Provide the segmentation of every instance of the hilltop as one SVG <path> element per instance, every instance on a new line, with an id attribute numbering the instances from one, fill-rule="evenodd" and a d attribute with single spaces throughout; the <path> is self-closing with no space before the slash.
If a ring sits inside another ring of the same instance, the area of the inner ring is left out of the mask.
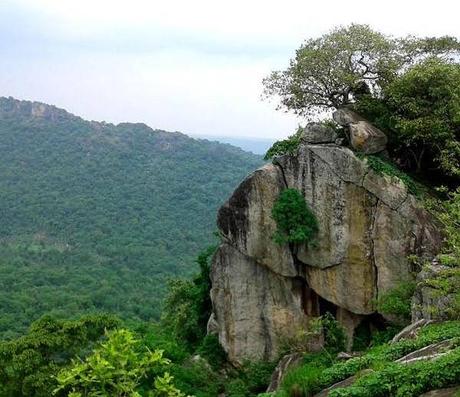
<path id="1" fill-rule="evenodd" d="M 128 319 L 145 320 L 158 317 L 167 281 L 172 276 L 186 277 L 197 270 L 193 260 L 198 252 L 214 241 L 216 210 L 245 175 L 262 163 L 262 158 L 229 145 L 190 138 L 182 133 L 155 130 L 144 124 L 123 123 L 116 125 L 103 122 L 87 121 L 56 107 L 37 102 L 21 101 L 11 98 L 0 98 L 0 206 L 1 210 L 0 235 L 0 270 L 1 290 L 0 334 L 10 337 L 46 312 L 67 317 L 91 311 L 112 311 Z"/>

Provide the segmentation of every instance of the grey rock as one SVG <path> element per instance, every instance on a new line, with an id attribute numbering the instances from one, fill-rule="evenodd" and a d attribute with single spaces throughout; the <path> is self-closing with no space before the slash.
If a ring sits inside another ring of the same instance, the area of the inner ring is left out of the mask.
<path id="1" fill-rule="evenodd" d="M 456 397 L 460 391 L 460 386 L 454 386 L 454 387 L 435 390 L 425 393 L 419 396 L 420 397 Z"/>
<path id="2" fill-rule="evenodd" d="M 271 210 L 280 193 L 285 187 L 281 169 L 273 164 L 268 164 L 249 175 L 234 192 L 228 201 L 219 209 L 217 223 L 220 231 L 226 240 L 237 249 L 244 254 L 275 272 L 281 275 L 295 277 L 297 273 L 291 253 L 287 246 L 281 246 L 273 242 L 272 237 L 276 230 L 276 225 L 271 215 Z"/>
<path id="3" fill-rule="evenodd" d="M 347 108 L 340 108 L 335 111 L 332 116 L 334 121 L 338 123 L 340 125 L 344 127 L 348 127 L 351 124 L 357 123 L 361 121 L 366 121 L 365 118 L 364 118 L 355 112 Z"/>
<path id="4" fill-rule="evenodd" d="M 267 393 L 274 392 L 278 389 L 282 382 L 284 377 L 288 371 L 300 366 L 303 360 L 304 354 L 302 353 L 293 353 L 285 356 L 280 360 L 271 377 L 270 383 L 266 391 Z"/>
<path id="5" fill-rule="evenodd" d="M 333 143 L 338 138 L 335 132 L 332 128 L 325 125 L 321 123 L 308 123 L 301 131 L 300 137 L 303 142 L 311 144 L 326 143 Z"/>
<path id="6" fill-rule="evenodd" d="M 341 381 L 320 392 L 320 393 L 315 394 L 314 397 L 327 397 L 330 393 L 333 390 L 339 388 L 344 388 L 352 385 L 352 384 L 359 378 L 355 375 Z M 370 373 L 374 371 L 368 369 L 361 371 L 360 376 L 362 376 Z"/>
<path id="7" fill-rule="evenodd" d="M 423 319 L 421 319 L 407 326 L 396 335 L 393 338 L 391 342 L 392 344 L 404 339 L 415 339 L 417 336 L 420 329 L 421 329 L 432 322 L 431 320 Z"/>
<path id="8" fill-rule="evenodd" d="M 395 362 L 403 364 L 409 364 L 418 361 L 435 359 L 439 357 L 444 354 L 452 348 L 453 344 L 453 340 L 445 340 L 440 342 L 429 345 L 408 354 L 395 361 Z"/>
<path id="9" fill-rule="evenodd" d="M 249 358 L 266 359 L 277 357 L 281 340 L 308 323 L 309 319 L 321 314 L 319 302 L 322 298 L 337 307 L 337 318 L 346 329 L 349 342 L 360 321 L 376 311 L 375 299 L 402 281 L 411 279 L 411 265 L 407 258 L 411 253 L 433 258 L 438 253 L 442 240 L 438 225 L 432 217 L 398 179 L 372 173 L 366 161 L 360 159 L 350 149 L 332 144 L 302 144 L 296 154 L 278 157 L 273 164 L 261 168 L 246 178 L 219 212 L 218 225 L 225 242 L 218 250 L 212 265 L 212 292 L 213 310 L 220 342 L 234 364 Z M 271 216 L 271 210 L 280 192 L 286 187 L 294 188 L 301 192 L 318 220 L 319 231 L 313 244 L 288 245 L 280 246 L 271 239 L 277 227 Z"/>
<path id="10" fill-rule="evenodd" d="M 388 142 L 386 135 L 379 129 L 374 126 L 367 121 L 361 121 L 349 125 L 351 147 L 358 151 L 365 154 L 375 154 L 384 151 Z"/>
<path id="11" fill-rule="evenodd" d="M 384 133 L 358 114 L 346 108 L 342 108 L 333 113 L 333 119 L 339 124 L 347 128 L 349 132 L 351 146 L 358 151 L 365 154 L 372 154 L 381 152 L 385 150 L 388 139 Z"/>
<path id="12" fill-rule="evenodd" d="M 222 346 L 227 353 L 230 361 L 238 366 L 244 359 L 257 360 L 274 360 L 277 356 L 282 338 L 292 337 L 298 330 L 306 327 L 307 318 L 302 309 L 301 303 L 302 292 L 296 279 L 278 275 L 237 250 L 228 244 L 222 244 L 213 258 L 211 277 L 212 284 L 211 295 L 214 312 L 218 324 L 219 340 Z"/>
<path id="13" fill-rule="evenodd" d="M 453 280 L 460 277 L 460 275 L 447 266 L 440 265 L 436 259 L 431 264 L 425 265 L 421 272 L 417 275 L 416 284 L 417 282 L 416 290 L 412 302 L 412 321 L 416 321 L 421 319 L 440 320 L 448 320 L 451 316 L 451 311 L 454 306 L 455 292 L 448 294 L 435 288 L 432 283 L 427 283 L 428 280 L 435 280 L 441 278 L 450 279 L 452 286 L 457 283 Z"/>

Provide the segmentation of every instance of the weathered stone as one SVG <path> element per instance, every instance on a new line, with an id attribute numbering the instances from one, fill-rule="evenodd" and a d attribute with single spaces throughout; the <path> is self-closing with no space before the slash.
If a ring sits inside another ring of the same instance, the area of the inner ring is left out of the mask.
<path id="1" fill-rule="evenodd" d="M 384 151 L 388 140 L 385 134 L 362 117 L 356 113 L 346 108 L 342 108 L 333 113 L 333 119 L 339 124 L 345 127 L 349 130 L 351 146 L 358 151 L 365 154 L 372 154 Z"/>
<path id="2" fill-rule="evenodd" d="M 219 329 L 219 339 L 231 362 L 239 365 L 244 359 L 261 360 L 272 360 L 277 357 L 280 342 L 283 338 L 292 336 L 296 332 L 306 326 L 307 319 L 302 309 L 302 292 L 298 281 L 293 278 L 282 277 L 244 255 L 233 247 L 227 244 L 222 244 L 213 258 L 211 277 L 212 284 L 211 295 L 214 311 Z"/>
<path id="3" fill-rule="evenodd" d="M 344 127 L 348 127 L 351 124 L 357 123 L 361 121 L 365 121 L 367 120 L 355 112 L 347 108 L 340 108 L 335 111 L 332 116 L 334 121 L 338 123 L 340 125 Z"/>
<path id="4" fill-rule="evenodd" d="M 366 121 L 361 121 L 349 125 L 350 137 L 350 142 L 352 147 L 356 150 L 362 153 L 367 154 L 373 154 L 381 152 L 385 150 L 388 140 L 385 134 L 380 130 L 368 122 Z"/>
<path id="5" fill-rule="evenodd" d="M 302 130 L 300 136 L 302 141 L 306 143 L 314 144 L 321 143 L 333 143 L 337 138 L 336 132 L 332 128 L 325 125 L 321 123 L 310 123 L 305 126 Z"/>
<path id="6" fill-rule="evenodd" d="M 361 322 L 365 316 L 350 312 L 342 307 L 338 307 L 336 316 L 337 320 L 341 325 L 345 333 L 346 339 L 346 348 L 349 353 L 352 349 L 355 330 Z"/>
<path id="7" fill-rule="evenodd" d="M 314 397 L 327 397 L 333 389 L 334 390 L 340 388 L 344 388 L 352 385 L 358 378 L 359 377 L 355 375 L 338 382 L 326 389 L 314 395 Z M 360 377 L 369 373 L 374 372 L 370 369 L 367 369 L 360 372 Z"/>
<path id="8" fill-rule="evenodd" d="M 454 386 L 454 387 L 435 390 L 425 393 L 419 396 L 420 397 L 456 397 L 460 391 L 460 386 Z"/>
<path id="9" fill-rule="evenodd" d="M 375 311 L 373 304 L 376 292 L 374 285 L 375 274 L 373 266 L 357 261 L 347 261 L 340 265 L 323 269 L 308 266 L 306 272 L 306 276 L 311 287 L 316 292 L 323 298 L 353 313 L 364 315 L 373 313 Z"/>
<path id="10" fill-rule="evenodd" d="M 363 181 L 363 187 L 368 191 L 380 199 L 384 204 L 388 205 L 391 209 L 396 210 L 400 207 L 407 198 L 408 194 L 408 190 L 405 184 L 398 178 L 380 174 L 370 168 Z"/>
<path id="11" fill-rule="evenodd" d="M 455 290 L 450 293 L 440 290 L 435 287 L 435 283 L 431 282 L 429 284 L 428 280 L 436 281 L 442 279 L 448 281 L 450 285 L 460 285 L 460 272 L 458 269 L 441 265 L 435 260 L 430 264 L 425 266 L 417 276 L 416 282 L 417 284 L 415 293 L 413 297 L 412 306 L 412 320 L 416 321 L 420 319 L 443 320 L 447 320 L 452 317 L 454 317 L 452 311 L 455 307 Z"/>
<path id="12" fill-rule="evenodd" d="M 276 224 L 271 216 L 271 210 L 281 191 L 285 187 L 281 170 L 272 163 L 257 170 L 247 177 L 235 191 L 231 197 L 219 210 L 217 223 L 220 230 L 226 240 L 242 253 L 279 274 L 286 276 L 296 276 L 297 274 L 292 256 L 287 246 L 283 246 L 273 243 L 272 237 L 276 230 Z"/>
<path id="13" fill-rule="evenodd" d="M 274 392 L 278 389 L 282 382 L 285 375 L 288 371 L 301 365 L 304 355 L 303 353 L 293 353 L 285 356 L 280 360 L 271 377 L 270 383 L 266 391 L 268 393 Z"/>
<path id="14" fill-rule="evenodd" d="M 360 319 L 375 313 L 374 299 L 403 281 L 411 279 L 412 269 L 407 257 L 412 254 L 435 257 L 442 242 L 438 227 L 433 218 L 407 190 L 400 180 L 372 172 L 366 161 L 358 158 L 350 149 L 332 144 L 307 144 L 303 143 L 295 154 L 278 157 L 275 165 L 265 166 L 249 176 L 236 190 L 230 199 L 219 211 L 218 225 L 226 243 L 218 250 L 213 265 L 213 308 L 220 340 L 232 361 L 237 363 L 247 358 L 264 358 L 275 357 L 279 346 L 279 335 L 288 333 L 294 328 L 307 324 L 309 319 L 322 314 L 320 305 L 321 299 L 335 305 L 338 320 L 346 327 L 349 341 Z M 296 188 L 301 193 L 318 220 L 319 230 L 314 243 L 280 246 L 271 240 L 276 227 L 271 215 L 272 207 L 283 188 Z"/>
<path id="15" fill-rule="evenodd" d="M 397 360 L 395 362 L 403 364 L 408 364 L 412 363 L 416 361 L 430 360 L 435 359 L 439 357 L 444 354 L 452 348 L 453 344 L 453 340 L 445 340 L 440 342 L 429 345 L 417 350 L 412 352 Z"/>
<path id="16" fill-rule="evenodd" d="M 396 335 L 395 335 L 390 343 L 394 343 L 398 342 L 403 339 L 414 339 L 417 337 L 419 330 L 432 322 L 431 320 L 423 319 L 421 319 L 407 326 Z"/>

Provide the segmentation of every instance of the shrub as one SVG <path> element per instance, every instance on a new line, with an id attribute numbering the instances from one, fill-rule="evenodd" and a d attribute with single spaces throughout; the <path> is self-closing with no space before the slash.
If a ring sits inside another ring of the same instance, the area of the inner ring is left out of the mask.
<path id="1" fill-rule="evenodd" d="M 163 357 L 163 352 L 159 350 L 153 351 L 146 349 L 141 349 L 141 343 L 130 331 L 121 329 L 107 333 L 107 341 L 101 344 L 83 361 L 74 359 L 70 367 L 60 372 L 57 379 L 59 385 L 53 393 L 57 395 L 68 395 L 74 397 L 102 397 L 145 396 L 184 397 L 186 396 L 172 385 L 172 377 L 167 372 L 163 372 L 163 368 L 171 362 Z M 142 387 L 149 375 L 154 376 L 153 384 Z"/>
<path id="2" fill-rule="evenodd" d="M 318 231 L 318 224 L 315 216 L 307 204 L 303 196 L 295 189 L 290 188 L 283 190 L 274 205 L 272 211 L 272 216 L 277 225 L 277 229 L 273 237 L 275 242 L 279 244 L 292 243 L 298 244 L 301 243 L 308 243 L 312 242 L 314 237 Z"/>
<path id="3" fill-rule="evenodd" d="M 301 142 L 300 134 L 302 133 L 300 127 L 297 132 L 284 140 L 277 141 L 269 148 L 264 157 L 265 161 L 271 159 L 277 156 L 280 156 L 286 154 L 292 154 L 296 151 L 299 146 Z"/>
<path id="4" fill-rule="evenodd" d="M 404 172 L 399 169 L 396 165 L 392 164 L 389 160 L 385 159 L 378 155 L 370 155 L 366 156 L 360 155 L 361 158 L 365 158 L 370 168 L 380 175 L 387 175 L 393 178 L 397 178 L 401 180 L 407 188 L 409 192 L 415 195 L 419 195 L 421 193 L 422 187 L 421 185 L 414 181 L 414 179 Z"/>
<path id="5" fill-rule="evenodd" d="M 411 299 L 414 294 L 416 285 L 415 281 L 410 281 L 406 282 L 403 282 L 380 296 L 377 302 L 377 308 L 379 312 L 389 315 L 395 316 L 397 322 L 403 323 L 410 322 L 411 316 Z"/>

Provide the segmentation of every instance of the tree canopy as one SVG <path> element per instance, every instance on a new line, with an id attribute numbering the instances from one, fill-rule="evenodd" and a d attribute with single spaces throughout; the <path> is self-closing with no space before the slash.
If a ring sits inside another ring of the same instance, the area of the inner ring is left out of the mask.
<path id="1" fill-rule="evenodd" d="M 394 38 L 373 30 L 367 25 L 352 24 L 348 26 L 336 28 L 318 38 L 309 39 L 302 44 L 286 70 L 274 72 L 263 81 L 265 89 L 264 93 L 266 97 L 278 96 L 280 100 L 280 108 L 305 116 L 310 117 L 329 108 L 338 108 L 353 103 L 363 94 L 379 95 L 383 87 L 390 83 L 406 68 L 430 56 L 449 58 L 459 53 L 460 47 L 458 41 L 453 37 L 430 38 L 418 38 L 414 37 Z"/>

